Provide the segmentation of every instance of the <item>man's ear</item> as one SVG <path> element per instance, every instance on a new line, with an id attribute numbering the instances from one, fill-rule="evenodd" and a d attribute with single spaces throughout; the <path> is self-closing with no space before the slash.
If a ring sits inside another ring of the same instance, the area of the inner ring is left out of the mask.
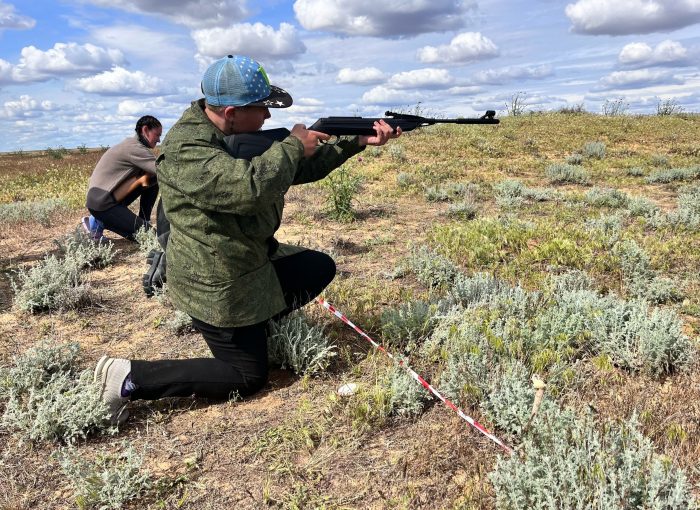
<path id="1" fill-rule="evenodd" d="M 232 106 L 226 106 L 223 112 L 225 121 L 233 121 L 236 115 L 236 107 Z"/>

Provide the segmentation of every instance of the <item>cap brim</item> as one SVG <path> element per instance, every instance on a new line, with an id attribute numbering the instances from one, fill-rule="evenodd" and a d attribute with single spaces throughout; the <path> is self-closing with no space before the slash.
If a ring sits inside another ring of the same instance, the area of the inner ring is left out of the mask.
<path id="1" fill-rule="evenodd" d="M 270 108 L 286 108 L 292 106 L 293 100 L 289 93 L 279 87 L 272 85 L 270 87 L 271 91 L 270 95 L 263 99 L 246 105 L 247 106 L 262 106 Z"/>

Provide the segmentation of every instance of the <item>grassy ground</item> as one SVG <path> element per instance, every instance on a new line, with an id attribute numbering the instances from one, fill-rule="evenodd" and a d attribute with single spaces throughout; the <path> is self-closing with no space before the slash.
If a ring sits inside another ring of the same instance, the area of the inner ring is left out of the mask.
<path id="1" fill-rule="evenodd" d="M 529 290 L 543 289 L 554 265 L 587 272 L 600 293 L 626 297 L 631 287 L 608 237 L 588 227 L 592 222 L 618 217 L 618 238 L 636 243 L 648 256 L 649 268 L 658 278 L 669 278 L 678 297 L 658 306 L 677 312 L 696 352 L 700 323 L 700 227 L 651 221 L 650 216 L 632 215 L 612 199 L 611 188 L 628 198 L 644 198 L 664 216 L 678 210 L 678 197 L 700 177 L 694 170 L 700 162 L 700 116 L 646 117 L 546 114 L 503 118 L 499 126 L 438 126 L 410 133 L 380 150 L 368 150 L 345 166 L 349 173 L 363 180 L 354 198 L 354 221 L 337 221 L 327 210 L 328 187 L 319 182 L 290 190 L 279 240 L 317 248 L 334 255 L 339 274 L 324 296 L 381 343 L 381 314 L 406 302 L 440 296 L 440 290 L 429 290 L 406 265 L 413 248 L 427 246 L 468 274 L 484 271 Z M 91 437 L 76 446 L 83 458 L 123 449 L 125 440 L 144 456 L 142 470 L 158 483 L 126 506 L 137 508 L 496 508 L 498 495 L 488 478 L 502 452 L 448 409 L 435 404 L 413 419 L 382 416 L 380 403 L 366 396 L 345 400 L 335 394 L 341 383 L 356 382 L 370 391 L 384 380 L 392 362 L 315 304 L 306 308 L 311 320 L 325 324 L 339 352 L 329 370 L 317 377 L 297 377 L 284 370 L 273 370 L 270 383 L 259 395 L 243 401 L 219 403 L 187 398 L 131 403 L 132 418 L 115 436 Z M 54 240 L 74 229 L 80 220 L 87 179 L 101 152 L 84 150 L 63 154 L 0 154 L 0 206 L 58 199 L 40 223 L 4 208 L 0 220 L 0 364 L 9 365 L 14 357 L 47 336 L 55 343 L 80 342 L 83 368 L 92 368 L 102 353 L 133 359 L 181 358 L 208 355 L 203 340 L 195 333 L 177 333 L 165 326 L 173 310 L 143 295 L 139 282 L 146 263 L 137 245 L 116 239 L 117 257 L 110 266 L 87 273 L 97 297 L 91 306 L 60 312 L 30 314 L 13 309 L 12 271 L 28 268 L 57 249 Z M 679 371 L 657 375 L 626 370 L 597 355 L 580 355 L 576 385 L 546 398 L 577 410 L 594 409 L 597 423 L 616 423 L 637 413 L 641 430 L 667 462 L 683 469 L 698 494 L 700 387 L 696 362 Z M 0 508 L 62 508 L 75 506 L 75 492 L 51 455 L 60 446 L 53 443 L 23 443 L 12 430 L 0 427 Z M 570 181 L 552 183 L 547 169 L 568 162 L 588 176 L 588 185 Z M 464 409 L 515 446 L 522 438 L 497 426 L 477 404 Z M 504 191 L 498 184 L 510 180 L 548 196 L 547 201 Z M 438 377 L 441 367 L 407 353 L 427 377 Z M 664 171 L 675 176 L 660 183 L 650 178 Z"/>

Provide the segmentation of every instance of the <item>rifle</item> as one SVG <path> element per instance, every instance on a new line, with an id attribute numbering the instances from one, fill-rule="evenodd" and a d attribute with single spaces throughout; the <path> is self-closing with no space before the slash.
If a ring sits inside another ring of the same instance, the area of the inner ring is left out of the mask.
<path id="1" fill-rule="evenodd" d="M 495 118 L 496 111 L 488 110 L 483 116 L 476 118 L 469 118 L 447 119 L 427 118 L 415 115 L 397 113 L 389 111 L 385 112 L 386 117 L 381 119 L 377 118 L 349 117 L 329 117 L 319 119 L 307 129 L 336 136 L 349 135 L 375 135 L 373 125 L 375 121 L 383 120 L 395 130 L 398 126 L 403 131 L 410 131 L 417 128 L 440 123 L 463 124 L 498 124 L 500 120 Z"/>
<path id="2" fill-rule="evenodd" d="M 225 138 L 229 152 L 235 157 L 249 160 L 264 153 L 276 141 L 281 141 L 290 135 L 290 131 L 284 128 L 264 130 L 251 133 L 243 133 L 230 135 Z M 381 118 L 395 130 L 398 126 L 404 131 L 410 131 L 417 128 L 440 123 L 463 124 L 497 124 L 501 121 L 495 117 L 496 111 L 488 110 L 483 116 L 476 118 L 443 119 L 429 118 L 413 115 L 396 113 L 389 111 L 385 112 L 386 118 Z M 354 135 L 376 135 L 373 125 L 380 118 L 348 117 L 336 117 L 332 116 L 319 119 L 307 129 L 322 132 L 333 136 Z"/>

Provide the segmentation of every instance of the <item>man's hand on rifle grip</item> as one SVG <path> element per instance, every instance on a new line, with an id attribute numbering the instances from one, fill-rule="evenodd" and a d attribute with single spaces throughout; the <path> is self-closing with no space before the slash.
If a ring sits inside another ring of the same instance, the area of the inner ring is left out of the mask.
<path id="1" fill-rule="evenodd" d="M 320 141 L 326 141 L 330 139 L 330 135 L 317 131 L 307 130 L 305 125 L 301 124 L 295 124 L 291 131 L 291 135 L 297 137 L 302 143 L 304 147 L 304 157 L 310 157 L 315 151 Z"/>

